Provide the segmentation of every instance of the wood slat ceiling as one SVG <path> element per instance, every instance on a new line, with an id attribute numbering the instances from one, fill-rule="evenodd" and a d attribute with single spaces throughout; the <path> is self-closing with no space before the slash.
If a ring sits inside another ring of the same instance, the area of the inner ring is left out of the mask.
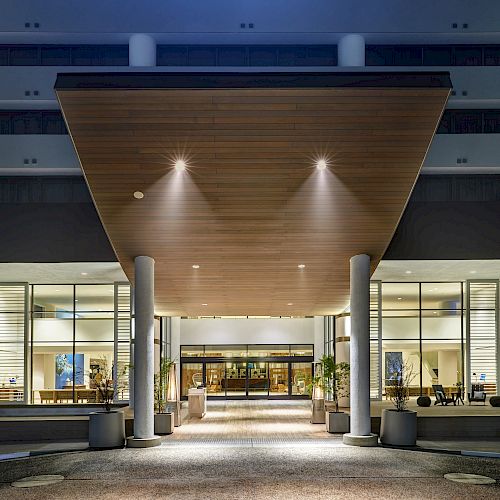
<path id="1" fill-rule="evenodd" d="M 155 289 L 156 313 L 166 315 L 320 315 L 340 313 L 349 302 L 349 257 L 363 252 L 371 255 L 373 271 L 390 241 L 413 186 L 446 101 L 450 88 L 377 88 L 266 88 L 58 89 L 57 94 L 99 214 L 118 257 L 129 279 L 133 282 L 133 258 L 138 255 L 149 255 L 156 260 Z M 172 165 L 180 157 L 189 165 L 185 172 L 177 172 Z M 321 172 L 314 167 L 316 159 L 327 157 L 328 169 Z M 144 199 L 134 199 L 133 192 L 143 191 Z"/>

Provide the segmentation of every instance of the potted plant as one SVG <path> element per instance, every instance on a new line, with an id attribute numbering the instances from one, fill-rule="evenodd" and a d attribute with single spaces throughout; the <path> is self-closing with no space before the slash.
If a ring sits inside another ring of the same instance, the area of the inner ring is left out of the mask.
<path id="1" fill-rule="evenodd" d="M 168 386 L 170 370 L 174 362 L 168 358 L 163 358 L 160 363 L 160 371 L 154 375 L 155 414 L 154 419 L 154 433 L 160 435 L 173 433 L 174 429 L 174 413 L 168 410 L 165 394 Z"/>
<path id="2" fill-rule="evenodd" d="M 117 410 L 112 410 L 112 406 L 114 394 L 113 382 L 113 367 L 110 367 L 106 356 L 101 356 L 97 361 L 99 368 L 91 372 L 89 376 L 91 387 L 96 390 L 96 400 L 104 406 L 104 411 L 94 412 L 89 415 L 89 448 L 108 448 L 123 447 L 125 443 L 125 423 L 123 411 Z M 125 366 L 123 370 L 128 369 Z"/>
<path id="3" fill-rule="evenodd" d="M 388 408 L 383 410 L 381 419 L 380 436 L 380 443 L 395 446 L 415 446 L 417 435 L 417 412 L 408 409 L 407 406 L 409 398 L 409 387 L 415 377 L 412 364 L 401 360 L 394 363 L 391 371 L 392 373 L 387 389 L 395 408 Z"/>
<path id="4" fill-rule="evenodd" d="M 336 364 L 331 356 L 324 356 L 323 362 L 326 385 L 326 393 L 331 396 L 334 403 L 334 411 L 327 411 L 326 416 L 326 427 L 328 432 L 333 433 L 348 433 L 350 430 L 350 418 L 348 414 L 339 410 L 339 399 L 345 397 L 349 396 L 350 365 L 346 362 L 341 362 Z"/>

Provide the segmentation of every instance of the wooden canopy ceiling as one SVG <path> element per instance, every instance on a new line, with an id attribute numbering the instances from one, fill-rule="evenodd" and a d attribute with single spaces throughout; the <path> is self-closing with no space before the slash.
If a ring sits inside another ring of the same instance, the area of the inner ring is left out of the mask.
<path id="1" fill-rule="evenodd" d="M 115 252 L 131 282 L 134 278 L 133 258 L 138 255 L 148 255 L 156 260 L 155 291 L 156 313 L 168 315 L 322 315 L 339 313 L 347 306 L 349 293 L 349 257 L 363 252 L 371 255 L 373 271 L 390 241 L 412 189 L 451 88 L 448 73 L 351 73 L 283 74 L 117 73 L 113 74 L 59 74 L 56 91 L 94 201 Z M 185 160 L 188 168 L 180 173 L 173 167 L 177 159 Z M 329 166 L 321 172 L 314 165 L 323 157 Z M 145 193 L 141 200 L 132 195 L 137 191 Z"/>

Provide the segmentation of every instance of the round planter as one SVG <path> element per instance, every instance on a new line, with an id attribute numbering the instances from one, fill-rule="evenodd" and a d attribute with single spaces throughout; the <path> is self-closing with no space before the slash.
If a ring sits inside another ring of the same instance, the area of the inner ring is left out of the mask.
<path id="1" fill-rule="evenodd" d="M 500 407 L 500 396 L 491 396 L 489 401 L 491 406 L 494 407 Z"/>
<path id="2" fill-rule="evenodd" d="M 174 431 L 174 413 L 159 413 L 154 415 L 154 431 L 156 435 L 163 435 L 172 434 Z"/>
<path id="3" fill-rule="evenodd" d="M 382 413 L 380 432 L 380 440 L 382 444 L 397 446 L 416 446 L 417 428 L 417 413 L 413 411 L 408 410 L 401 412 L 391 409 L 384 409 Z"/>
<path id="4" fill-rule="evenodd" d="M 119 411 L 113 411 L 109 412 L 97 412 L 89 414 L 89 448 L 108 448 L 123 447 L 125 443 L 125 422 L 123 412 Z"/>
<path id="5" fill-rule="evenodd" d="M 341 412 L 332 412 L 328 411 L 330 412 L 326 412 L 326 428 L 327 432 L 332 433 L 349 433 L 350 429 L 350 417 L 347 413 Z"/>
<path id="6" fill-rule="evenodd" d="M 421 396 L 417 398 L 417 405 L 421 407 L 430 407 L 431 405 L 431 401 L 430 397 L 426 396 Z"/>

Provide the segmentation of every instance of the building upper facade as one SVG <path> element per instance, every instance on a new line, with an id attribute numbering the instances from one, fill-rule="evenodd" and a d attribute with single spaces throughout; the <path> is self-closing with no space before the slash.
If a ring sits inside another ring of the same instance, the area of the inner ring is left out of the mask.
<path id="1" fill-rule="evenodd" d="M 500 90 L 496 82 L 500 81 L 500 4 L 487 0 L 472 2 L 446 0 L 438 3 L 429 0 L 413 3 L 390 0 L 335 2 L 320 0 L 241 1 L 219 0 L 206 3 L 179 1 L 125 1 L 118 4 L 93 1 L 80 4 L 50 0 L 46 2 L 29 1 L 4 5 L 0 25 L 0 175 L 80 174 L 79 162 L 65 129 L 53 89 L 57 73 L 72 71 L 136 71 L 129 67 L 129 39 L 136 33 L 149 33 L 156 45 L 155 65 L 147 71 L 201 70 L 206 71 L 346 71 L 354 68 L 339 66 L 338 47 L 345 35 L 354 33 L 362 36 L 365 63 L 370 71 L 449 70 L 454 87 L 443 119 L 427 155 L 422 173 L 496 173 L 500 163 L 500 154 L 497 145 L 500 129 Z"/>

